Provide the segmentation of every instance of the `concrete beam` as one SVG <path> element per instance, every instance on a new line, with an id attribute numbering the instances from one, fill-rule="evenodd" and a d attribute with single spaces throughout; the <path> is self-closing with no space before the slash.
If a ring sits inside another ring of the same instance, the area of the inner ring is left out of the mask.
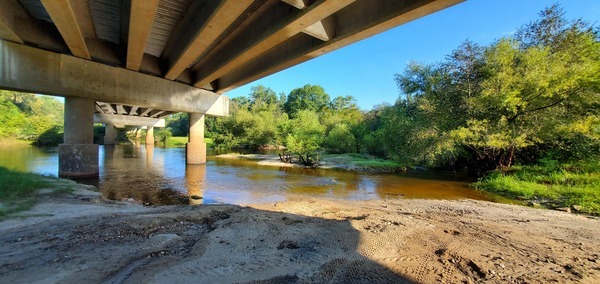
<path id="1" fill-rule="evenodd" d="M 10 41 L 22 44 L 25 42 L 21 38 L 16 32 L 16 28 L 15 23 L 14 16 L 10 9 L 7 9 L 6 4 L 2 2 L 2 9 L 0 9 L 0 39 L 4 39 Z"/>
<path id="2" fill-rule="evenodd" d="M 183 31 L 176 40 L 170 41 L 170 45 L 165 49 L 168 51 L 165 57 L 170 62 L 168 70 L 165 77 L 170 80 L 174 80 L 190 65 L 211 46 L 216 39 L 224 32 L 254 0 L 225 0 L 223 1 L 195 1 L 183 20 L 183 26 L 188 27 L 187 30 Z"/>
<path id="3" fill-rule="evenodd" d="M 212 59 L 207 62 L 203 63 L 197 74 L 198 81 L 193 85 L 197 87 L 202 87 L 223 76 L 241 67 L 250 61 L 299 33 L 308 27 L 340 10 L 356 0 L 343 0 L 333 1 L 319 0 L 297 13 L 280 20 L 278 24 L 267 29 L 263 30 L 252 30 L 248 31 L 252 35 L 240 41 L 235 41 L 235 48 L 230 49 L 224 48 L 222 54 L 215 55 Z M 272 23 L 274 19 L 269 19 Z"/>
<path id="4" fill-rule="evenodd" d="M 348 6 L 334 15 L 336 22 L 336 37 L 326 42 L 307 36 L 296 36 L 259 56 L 247 64 L 221 77 L 216 92 L 222 93 L 248 83 L 304 62 L 387 30 L 454 5 L 465 0 L 409 0 L 405 1 L 389 0 L 371 0 L 367 1 L 358 1 Z"/>
<path id="5" fill-rule="evenodd" d="M 157 0 L 132 0 L 131 3 L 127 49 L 127 57 L 126 68 L 137 72 L 140 68 L 145 48 L 152 25 L 159 1 Z"/>
<path id="6" fill-rule="evenodd" d="M 91 58 L 79 24 L 72 6 L 69 0 L 40 0 L 50 16 L 73 55 L 90 60 Z"/>
<path id="7" fill-rule="evenodd" d="M 71 56 L 54 53 L 6 41 L 0 39 L 0 88 L 42 94 L 91 98 L 97 101 L 103 101 L 178 112 L 188 112 L 203 113 L 210 116 L 229 116 L 229 98 L 219 94 L 160 78 L 85 60 Z"/>
<path id="8" fill-rule="evenodd" d="M 165 119 L 142 117 L 123 115 L 114 115 L 108 114 L 94 113 L 94 123 L 99 123 L 117 125 L 142 126 L 166 127 Z"/>
<path id="9" fill-rule="evenodd" d="M 320 21 L 319 21 L 303 30 L 303 33 L 310 35 L 319 39 L 323 41 L 327 41 L 335 37 L 335 16 L 330 16 Z"/>
<path id="10" fill-rule="evenodd" d="M 299 9 L 303 9 L 307 7 L 308 5 L 308 0 L 283 0 L 281 1 Z"/>

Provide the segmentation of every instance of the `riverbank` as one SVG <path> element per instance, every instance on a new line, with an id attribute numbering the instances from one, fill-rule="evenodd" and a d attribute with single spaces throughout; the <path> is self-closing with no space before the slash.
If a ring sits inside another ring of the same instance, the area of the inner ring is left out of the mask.
<path id="1" fill-rule="evenodd" d="M 0 223 L 0 283 L 62 282 L 126 282 L 160 283 L 213 282 L 226 283 L 260 281 L 264 283 L 333 283 L 362 282 L 366 283 L 441 282 L 568 282 L 597 283 L 600 279 L 600 221 L 596 218 L 545 210 L 479 201 L 420 200 L 346 201 L 293 197 L 284 202 L 248 206 L 218 205 L 146 207 L 131 203 L 103 200 L 100 194 L 78 186 L 74 194 L 38 196 L 40 202 L 31 209 Z"/>
<path id="2" fill-rule="evenodd" d="M 407 167 L 401 165 L 393 161 L 381 159 L 366 155 L 356 154 L 326 154 L 321 156 L 319 168 L 326 169 L 337 169 L 353 171 L 380 173 L 388 173 L 403 172 L 407 171 Z M 297 163 L 286 163 L 281 161 L 280 157 L 276 154 L 248 154 L 230 153 L 215 156 L 216 158 L 227 159 L 243 159 L 256 161 L 259 165 L 279 167 L 305 167 Z"/>

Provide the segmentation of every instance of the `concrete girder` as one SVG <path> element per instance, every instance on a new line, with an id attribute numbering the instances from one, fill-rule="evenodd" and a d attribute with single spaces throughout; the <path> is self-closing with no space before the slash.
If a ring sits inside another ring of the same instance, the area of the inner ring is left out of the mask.
<path id="1" fill-rule="evenodd" d="M 0 39 L 0 87 L 14 90 L 52 95 L 85 97 L 100 101 L 107 101 L 129 105 L 179 112 L 186 112 L 203 113 L 210 116 L 229 116 L 229 101 L 228 97 L 212 92 L 167 80 L 70 56 L 46 51 L 6 41 Z"/>
<path id="2" fill-rule="evenodd" d="M 183 20 L 183 26 L 189 27 L 175 36 L 175 40 L 167 47 L 164 58 L 168 61 L 169 66 L 165 78 L 170 80 L 174 80 L 190 65 L 211 46 L 216 39 L 228 28 L 249 5 L 252 4 L 253 0 L 225 0 L 223 1 L 195 1 Z"/>
<path id="3" fill-rule="evenodd" d="M 141 65 L 144 52 L 150 32 L 159 1 L 157 0 L 132 0 L 131 4 L 129 26 L 127 49 L 127 53 L 126 68 L 134 71 L 138 71 Z"/>
<path id="4" fill-rule="evenodd" d="M 119 115 L 98 113 L 94 113 L 94 123 L 98 123 L 118 125 L 141 126 L 165 127 L 165 119 L 155 118 L 143 117 L 124 115 Z"/>
<path id="5" fill-rule="evenodd" d="M 210 57 L 207 61 L 200 64 L 197 70 L 197 80 L 194 86 L 199 87 L 204 87 L 219 78 L 243 66 L 250 61 L 271 49 L 296 35 L 315 23 L 329 16 L 354 2 L 356 0 L 341 0 L 333 1 L 319 0 L 297 13 L 285 13 L 284 17 L 276 21 L 273 19 L 265 19 L 265 21 L 269 20 L 270 25 L 266 25 L 268 28 L 252 30 L 252 26 L 243 38 L 235 42 L 231 48 L 223 48 L 220 53 Z M 266 23 L 259 21 L 257 26 L 262 27 Z"/>
<path id="6" fill-rule="evenodd" d="M 132 106 L 132 107 L 129 113 L 130 116 L 137 115 L 137 110 L 140 108 L 137 106 Z"/>
<path id="7" fill-rule="evenodd" d="M 301 63 L 395 27 L 459 3 L 465 0 L 439 0 L 435 1 L 425 0 L 411 0 L 407 1 L 387 0 L 371 0 L 367 1 L 358 1 L 335 13 L 336 36 L 332 39 L 325 42 L 309 36 L 298 35 L 257 57 L 247 64 L 219 78 L 219 83 L 216 92 L 222 93 L 261 78 Z"/>
<path id="8" fill-rule="evenodd" d="M 10 9 L 6 8 L 3 2 L 3 6 L 0 10 L 0 39 L 4 39 L 10 41 L 22 44 L 25 42 L 21 38 L 16 32 L 16 28 L 15 24 L 14 15 L 10 13 Z"/>
<path id="9" fill-rule="evenodd" d="M 88 49 L 79 24 L 77 18 L 69 0 L 40 0 L 53 21 L 73 55 L 82 58 L 90 60 L 91 56 Z"/>

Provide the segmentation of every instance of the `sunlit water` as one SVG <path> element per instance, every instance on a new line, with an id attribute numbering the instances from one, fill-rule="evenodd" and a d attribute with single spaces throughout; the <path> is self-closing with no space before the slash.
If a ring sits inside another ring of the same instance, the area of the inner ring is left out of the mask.
<path id="1" fill-rule="evenodd" d="M 173 204 L 205 204 L 212 203 L 245 204 L 283 201 L 293 195 L 334 198 L 341 200 L 359 200 L 401 198 L 461 199 L 490 200 L 486 195 L 468 188 L 468 183 L 452 175 L 430 172 L 418 172 L 414 174 L 376 174 L 316 169 L 309 169 L 260 166 L 254 161 L 218 158 L 210 155 L 206 165 L 185 165 L 185 148 L 165 148 L 128 145 L 116 146 L 100 146 L 99 156 L 100 168 L 100 178 L 82 181 L 97 186 L 106 197 L 116 200 L 130 198 L 150 205 Z M 0 147 L 0 166 L 57 177 L 58 167 L 57 148 L 40 148 L 29 146 L 16 146 L 14 147 Z"/>

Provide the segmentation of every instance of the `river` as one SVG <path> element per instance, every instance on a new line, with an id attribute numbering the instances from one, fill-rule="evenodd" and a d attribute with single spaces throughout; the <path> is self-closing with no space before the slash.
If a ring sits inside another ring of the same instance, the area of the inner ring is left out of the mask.
<path id="1" fill-rule="evenodd" d="M 99 152 L 100 176 L 95 179 L 82 180 L 81 182 L 94 185 L 109 199 L 120 200 L 132 198 L 137 201 L 149 205 L 182 204 L 207 204 L 222 203 L 239 205 L 283 201 L 293 196 L 304 196 L 332 198 L 340 200 L 358 200 L 400 198 L 465 199 L 491 200 L 486 194 L 468 188 L 468 180 L 453 175 L 436 172 L 418 172 L 411 174 L 379 174 L 320 169 L 283 168 L 258 165 L 255 161 L 234 159 L 225 159 L 209 155 L 207 165 L 185 165 L 185 148 L 167 148 L 127 145 L 101 146 Z M 53 176 L 57 176 L 58 168 L 58 155 L 57 148 L 40 148 L 32 146 L 1 146 L 0 151 L 0 166 L 30 172 Z"/>

